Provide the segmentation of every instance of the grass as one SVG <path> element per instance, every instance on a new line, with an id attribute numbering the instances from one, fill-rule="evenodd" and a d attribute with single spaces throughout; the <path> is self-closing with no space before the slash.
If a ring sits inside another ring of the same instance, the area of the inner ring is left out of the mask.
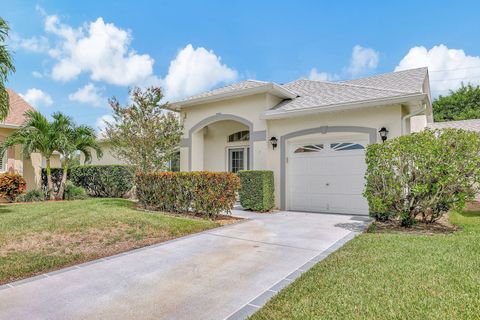
<path id="1" fill-rule="evenodd" d="M 254 315 L 251 319 L 442 319 L 478 319 L 480 312 L 480 212 L 452 212 L 449 220 L 463 230 L 452 234 L 426 236 L 406 234 L 370 233 L 363 234 L 357 237 L 304 274 L 291 285 L 282 291 Z"/>
<path id="2" fill-rule="evenodd" d="M 62 202 L 46 202 L 30 204 L 8 205 L 0 205 L 0 284 L 57 269 L 151 244 L 156 243 L 219 226 L 216 222 L 199 219 L 192 219 L 136 210 L 132 202 L 122 199 L 90 199 L 85 200 Z"/>

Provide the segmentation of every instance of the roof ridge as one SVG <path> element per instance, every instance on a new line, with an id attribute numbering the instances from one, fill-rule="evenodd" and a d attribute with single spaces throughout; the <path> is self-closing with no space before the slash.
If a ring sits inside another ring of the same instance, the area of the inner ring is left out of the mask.
<path id="1" fill-rule="evenodd" d="M 390 74 L 398 73 L 416 70 L 422 69 L 426 69 L 428 72 L 428 66 L 423 66 L 425 67 L 420 67 L 408 69 L 400 70 L 396 71 L 386 72 L 380 73 L 366 77 L 359 78 L 346 80 L 342 80 L 341 82 L 346 82 L 359 80 L 364 79 L 374 78 L 385 75 Z"/>
<path id="2" fill-rule="evenodd" d="M 409 91 L 400 90 L 392 89 L 388 89 L 370 86 L 361 85 L 342 82 L 336 82 L 317 80 L 303 79 L 299 79 L 291 82 L 289 83 L 293 83 L 299 81 L 303 81 L 316 82 L 328 84 L 344 86 L 357 87 L 377 90 L 390 92 L 405 93 L 412 93 Z M 360 78 L 358 79 L 362 79 L 364 78 Z"/>

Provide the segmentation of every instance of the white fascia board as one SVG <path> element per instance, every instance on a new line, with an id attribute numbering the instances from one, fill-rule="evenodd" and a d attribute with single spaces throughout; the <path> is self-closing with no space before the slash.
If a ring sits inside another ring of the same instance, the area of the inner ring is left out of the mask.
<path id="1" fill-rule="evenodd" d="M 271 93 L 281 98 L 288 99 L 296 98 L 295 94 L 275 84 L 269 83 L 258 87 L 240 90 L 203 97 L 179 102 L 174 102 L 169 105 L 170 109 L 177 111 L 185 107 L 188 107 L 200 104 L 215 102 L 223 100 L 235 98 L 257 94 L 262 93 Z"/>
<path id="2" fill-rule="evenodd" d="M 281 111 L 271 110 L 267 111 L 260 116 L 262 120 L 287 118 L 319 113 L 326 112 L 330 112 L 346 110 L 369 107 L 392 104 L 402 103 L 415 100 L 423 100 L 428 99 L 428 95 L 423 93 L 419 94 L 414 94 L 391 98 L 379 99 L 358 102 L 350 103 L 337 104 L 326 106 L 313 107 L 304 109 L 288 111 Z"/>
<path id="3" fill-rule="evenodd" d="M 14 129 L 18 129 L 22 127 L 21 125 L 11 124 L 0 123 L 0 128 L 7 128 Z"/>

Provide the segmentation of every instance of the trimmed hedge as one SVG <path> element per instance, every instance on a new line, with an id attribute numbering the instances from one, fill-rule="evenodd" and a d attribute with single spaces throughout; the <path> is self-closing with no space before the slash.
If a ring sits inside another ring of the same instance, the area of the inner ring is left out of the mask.
<path id="1" fill-rule="evenodd" d="M 197 172 L 167 172 L 145 173 L 138 173 L 135 178 L 136 192 L 139 202 L 146 208 L 154 209 L 163 211 L 181 213 L 191 212 L 197 214 L 201 214 L 208 217 L 216 216 L 222 212 L 229 212 L 232 210 L 236 200 L 236 194 L 240 186 L 240 180 L 235 174 L 226 172 L 208 172 L 201 171 Z"/>
<path id="2" fill-rule="evenodd" d="M 263 212 L 271 210 L 275 206 L 274 191 L 274 178 L 273 171 L 263 170 L 246 170 L 244 171 L 239 171 L 238 174 L 240 178 L 241 184 L 239 195 L 241 204 L 244 209 Z"/>
<path id="3" fill-rule="evenodd" d="M 133 182 L 134 176 L 129 167 L 124 165 L 83 165 L 70 168 L 68 174 L 68 179 L 76 186 L 84 188 L 88 195 L 95 197 L 122 197 L 133 188 Z M 60 185 L 63 172 L 63 168 L 53 168 L 51 169 L 54 192 L 57 192 Z M 45 194 L 47 190 L 46 170 L 42 169 L 42 190 Z"/>
<path id="4" fill-rule="evenodd" d="M 129 166 L 121 165 L 84 165 L 71 168 L 69 174 L 69 180 L 76 186 L 84 188 L 88 195 L 96 197 L 122 197 L 133 188 L 133 182 L 134 176 Z"/>

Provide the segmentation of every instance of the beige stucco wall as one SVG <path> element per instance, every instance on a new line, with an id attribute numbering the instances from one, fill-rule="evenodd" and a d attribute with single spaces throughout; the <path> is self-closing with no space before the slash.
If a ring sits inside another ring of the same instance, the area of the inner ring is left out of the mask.
<path id="1" fill-rule="evenodd" d="M 313 128 L 324 126 L 357 126 L 373 128 L 377 131 L 382 127 L 386 127 L 389 131 L 389 138 L 397 137 L 401 135 L 401 119 L 404 111 L 400 105 L 391 105 L 387 106 L 383 106 L 352 110 L 340 112 L 323 113 L 314 115 L 310 115 L 301 117 L 273 120 L 268 121 L 267 137 L 276 136 L 280 141 L 280 137 L 286 134 L 304 129 Z M 279 206 L 280 202 L 280 148 L 273 150 L 269 146 L 267 154 L 267 161 L 266 168 L 274 172 L 275 190 L 276 205 Z M 377 142 L 382 141 L 377 134 Z M 364 139 L 368 139 L 367 134 Z M 348 136 L 348 133 L 343 134 Z M 339 134 L 334 135 L 339 136 Z"/>
<path id="2" fill-rule="evenodd" d="M 280 206 L 280 146 L 273 150 L 268 140 L 273 136 L 277 137 L 279 143 L 282 136 L 296 131 L 327 126 L 355 126 L 371 128 L 378 132 L 379 128 L 386 127 L 389 131 L 389 138 L 400 136 L 402 132 L 402 118 L 411 111 L 399 104 L 364 108 L 333 112 L 320 113 L 282 119 L 268 120 L 260 119 L 263 112 L 278 103 L 279 99 L 267 94 L 258 94 L 252 96 L 190 107 L 182 110 L 181 115 L 184 126 L 183 138 L 189 143 L 184 142 L 180 149 L 181 163 L 181 171 L 189 171 L 189 151 L 188 144 L 191 144 L 191 170 L 228 171 L 227 154 L 227 138 L 229 134 L 242 130 L 246 130 L 246 126 L 238 122 L 222 120 L 208 125 L 192 134 L 191 141 L 188 141 L 190 129 L 205 119 L 220 114 L 226 115 L 231 114 L 248 120 L 253 123 L 253 131 L 265 131 L 265 140 L 253 142 L 253 154 L 254 160 L 251 169 L 265 169 L 272 170 L 275 176 L 276 204 Z M 411 128 L 410 120 L 405 122 L 404 134 L 423 129 L 425 116 L 421 116 L 411 121 L 417 125 Z M 377 132 L 377 142 L 381 141 Z M 238 143 L 247 146 L 248 142 Z M 369 135 L 365 135 L 366 140 Z"/>
<path id="3" fill-rule="evenodd" d="M 90 163 L 88 164 L 97 165 L 105 165 L 120 164 L 122 165 L 126 163 L 122 160 L 118 159 L 114 154 L 110 146 L 106 143 L 102 143 L 100 144 L 102 149 L 103 155 L 101 158 L 98 158 L 95 150 L 91 150 L 91 152 L 92 158 Z M 85 158 L 82 152 L 80 155 L 80 164 L 85 164 Z"/>
<path id="4" fill-rule="evenodd" d="M 260 119 L 260 114 L 267 109 L 272 107 L 282 100 L 270 94 L 257 94 L 250 96 L 196 106 L 182 110 L 181 117 L 184 128 L 183 139 L 189 139 L 189 130 L 198 123 L 207 118 L 219 114 L 230 114 L 238 116 L 252 122 L 254 131 L 264 131 L 268 128 L 265 120 Z M 201 131 L 193 133 L 191 142 L 192 150 L 185 146 L 181 146 L 180 151 L 180 169 L 183 171 L 189 171 L 189 152 L 192 152 L 192 166 L 191 170 L 204 170 L 204 165 L 205 161 L 204 152 L 205 137 Z M 265 157 L 258 157 L 254 156 L 253 163 L 254 168 L 265 166 Z M 225 160 L 225 144 L 222 142 L 222 154 L 216 151 L 216 156 L 221 157 L 215 160 L 215 163 L 223 163 Z M 265 143 L 259 144 L 256 141 L 255 144 L 259 153 L 261 149 L 265 149 Z M 217 170 L 226 170 L 224 165 L 218 167 L 214 167 L 209 164 L 209 168 Z M 218 127 L 218 130 L 226 130 L 226 128 L 222 129 Z M 236 132 L 234 128 L 230 133 Z M 226 141 L 226 137 L 220 138 Z M 238 123 L 242 128 L 242 125 Z"/>

